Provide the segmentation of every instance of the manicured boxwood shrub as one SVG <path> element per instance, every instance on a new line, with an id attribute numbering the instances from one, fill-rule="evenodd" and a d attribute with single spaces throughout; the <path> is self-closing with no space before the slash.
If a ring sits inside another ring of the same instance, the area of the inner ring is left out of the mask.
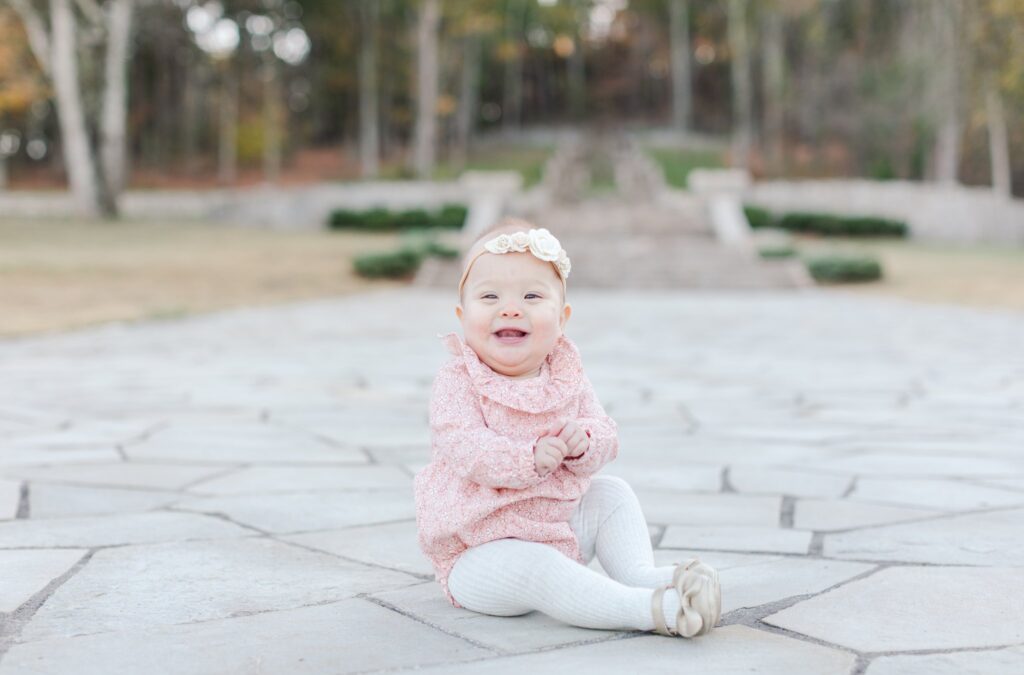
<path id="1" fill-rule="evenodd" d="M 806 265 L 811 276 L 817 281 L 823 283 L 835 283 L 864 282 L 877 280 L 882 277 L 882 268 L 879 261 L 868 256 L 831 254 L 817 256 L 806 259 Z"/>
<path id="2" fill-rule="evenodd" d="M 744 206 L 744 212 L 752 228 L 757 229 L 774 227 L 796 233 L 814 234 L 822 236 L 875 237 L 907 237 L 908 229 L 905 223 L 897 220 L 871 216 L 857 217 L 845 217 L 813 212 L 790 212 L 778 215 L 760 207 Z"/>
<path id="3" fill-rule="evenodd" d="M 357 274 L 369 278 L 404 278 L 411 277 L 418 269 L 422 261 L 423 256 L 420 252 L 410 248 L 405 248 L 392 252 L 384 253 L 366 254 L 355 258 L 354 264 Z"/>
<path id="4" fill-rule="evenodd" d="M 771 212 L 763 208 L 751 206 L 744 206 L 743 210 L 749 223 L 751 228 L 758 229 L 771 227 L 775 227 L 775 219 Z"/>
<path id="5" fill-rule="evenodd" d="M 437 210 L 414 209 L 393 211 L 381 208 L 358 211 L 340 209 L 332 211 L 328 218 L 328 228 L 336 230 L 357 230 L 383 232 L 405 230 L 412 228 L 439 228 L 458 229 L 463 226 L 469 209 L 459 204 L 446 204 Z"/>
<path id="6" fill-rule="evenodd" d="M 761 258 L 768 259 L 776 259 L 789 258 L 795 256 L 797 253 L 796 249 L 788 245 L 771 245 L 761 247 L 758 252 Z"/>

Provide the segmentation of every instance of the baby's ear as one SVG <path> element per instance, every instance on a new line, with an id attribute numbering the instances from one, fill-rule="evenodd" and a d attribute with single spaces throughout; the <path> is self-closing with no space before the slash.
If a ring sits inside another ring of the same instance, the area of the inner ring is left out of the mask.
<path id="1" fill-rule="evenodd" d="M 460 304 L 455 307 L 455 313 L 457 317 L 461 322 L 463 314 L 463 309 L 461 305 L 462 304 Z"/>
<path id="2" fill-rule="evenodd" d="M 563 307 L 559 322 L 560 324 L 560 328 L 563 329 L 568 321 L 572 313 L 572 308 L 570 304 L 566 303 Z"/>

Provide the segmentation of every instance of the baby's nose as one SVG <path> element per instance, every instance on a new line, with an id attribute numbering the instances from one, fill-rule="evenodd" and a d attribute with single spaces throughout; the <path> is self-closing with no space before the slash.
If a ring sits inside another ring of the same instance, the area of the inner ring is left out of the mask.
<path id="1" fill-rule="evenodd" d="M 521 309 L 516 305 L 508 305 L 502 310 L 501 315 L 504 317 L 517 317 L 522 315 Z"/>

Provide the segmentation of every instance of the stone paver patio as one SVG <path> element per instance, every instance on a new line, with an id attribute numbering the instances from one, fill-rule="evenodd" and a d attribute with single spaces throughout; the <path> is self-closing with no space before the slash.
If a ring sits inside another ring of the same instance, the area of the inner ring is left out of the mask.
<path id="1" fill-rule="evenodd" d="M 493 619 L 448 606 L 416 544 L 411 477 L 430 458 L 426 410 L 432 376 L 447 356 L 435 335 L 457 329 L 449 292 L 410 290 L 0 342 L 0 673 L 342 673 L 413 670 L 468 673 L 552 672 L 973 673 L 1024 672 L 1024 324 L 1024 316 L 865 298 L 830 292 L 576 292 L 569 333 L 580 346 L 589 375 L 620 430 L 621 456 L 604 471 L 627 478 L 641 498 L 661 565 L 698 553 L 723 571 L 724 627 L 694 642 L 639 633 L 580 630 L 537 615 Z"/>

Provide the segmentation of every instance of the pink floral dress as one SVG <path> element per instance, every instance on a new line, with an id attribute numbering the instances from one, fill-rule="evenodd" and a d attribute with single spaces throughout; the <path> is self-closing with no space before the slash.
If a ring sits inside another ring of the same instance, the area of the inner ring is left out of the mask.
<path id="1" fill-rule="evenodd" d="M 433 386 L 430 408 L 432 440 L 432 462 L 415 476 L 414 485 L 419 545 L 432 564 L 446 597 L 454 606 L 460 607 L 448 591 L 447 578 L 458 557 L 468 548 L 498 539 L 509 537 L 548 544 L 581 563 L 578 543 L 568 523 L 577 504 L 590 485 L 590 477 L 618 454 L 617 424 L 605 413 L 583 371 L 578 349 L 566 336 L 559 339 L 535 378 L 515 380 L 492 371 L 454 332 L 442 338 L 455 357 L 439 371 Z M 543 478 L 535 470 L 533 448 L 542 431 L 561 417 L 576 421 L 590 436 L 590 449 L 579 458 L 565 459 L 560 467 Z"/>

